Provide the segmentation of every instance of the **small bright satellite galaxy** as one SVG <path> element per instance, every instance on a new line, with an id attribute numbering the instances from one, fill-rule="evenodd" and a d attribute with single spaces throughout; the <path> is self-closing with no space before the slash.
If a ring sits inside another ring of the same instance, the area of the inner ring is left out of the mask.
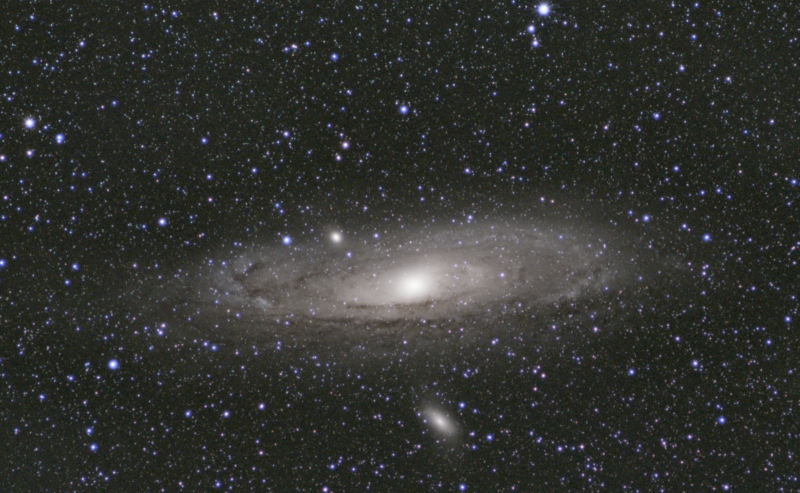
<path id="1" fill-rule="evenodd" d="M 10 2 L 0 24 L 0 310 L 0 490 L 12 492 L 618 492 L 800 492 L 800 301 L 800 176 L 797 110 L 798 9 L 786 3 L 680 1 L 630 4 L 577 1 L 297 2 L 247 0 L 235 2 Z"/>

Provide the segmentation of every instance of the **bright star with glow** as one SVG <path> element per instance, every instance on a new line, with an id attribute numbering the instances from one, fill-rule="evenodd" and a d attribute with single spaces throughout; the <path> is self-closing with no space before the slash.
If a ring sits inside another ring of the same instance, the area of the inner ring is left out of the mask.
<path id="1" fill-rule="evenodd" d="M 36 122 L 34 118 L 29 117 L 25 119 L 24 124 L 27 129 L 32 129 L 36 126 Z"/>
<path id="2" fill-rule="evenodd" d="M 537 11 L 540 16 L 546 16 L 550 14 L 551 10 L 551 8 L 549 4 L 545 2 L 541 3 L 537 6 Z"/>
<path id="3" fill-rule="evenodd" d="M 61 144 L 64 142 L 65 138 L 64 134 L 63 134 L 60 133 L 55 136 L 55 140 L 57 144 Z"/>
<path id="4" fill-rule="evenodd" d="M 332 242 L 333 241 L 335 243 L 339 243 L 342 241 L 342 237 L 341 233 L 337 232 L 333 232 L 330 236 Z"/>
<path id="5" fill-rule="evenodd" d="M 116 370 L 119 368 L 119 364 L 118 360 L 114 359 L 111 359 L 108 363 L 108 368 L 112 370 Z"/>

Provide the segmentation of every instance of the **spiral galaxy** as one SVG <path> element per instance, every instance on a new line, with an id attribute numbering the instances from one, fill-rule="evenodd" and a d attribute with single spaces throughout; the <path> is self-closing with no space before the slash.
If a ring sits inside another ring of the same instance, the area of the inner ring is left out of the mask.
<path id="1" fill-rule="evenodd" d="M 423 226 L 351 232 L 339 230 L 279 241 L 256 241 L 198 261 L 153 290 L 165 319 L 179 317 L 200 332 L 289 340 L 302 345 L 324 342 L 368 345 L 373 341 L 405 344 L 421 334 L 439 339 L 470 326 L 472 334 L 493 330 L 509 317 L 525 320 L 540 319 L 544 324 L 591 309 L 622 292 L 647 270 L 648 260 L 631 246 L 631 241 L 613 230 L 582 223 L 496 220 L 477 223 L 472 221 L 440 225 L 433 222 Z"/>
<path id="2" fill-rule="evenodd" d="M 609 286 L 619 274 L 620 262 L 600 237 L 594 240 L 528 227 L 467 226 L 440 231 L 423 238 L 400 234 L 379 242 L 361 241 L 348 251 L 323 245 L 260 249 L 245 253 L 218 267 L 209 266 L 205 279 L 208 284 L 197 291 L 200 300 L 257 313 L 267 317 L 298 317 L 310 320 L 347 320 L 450 319 L 468 316 L 493 305 L 521 304 L 528 306 L 591 295 Z"/>

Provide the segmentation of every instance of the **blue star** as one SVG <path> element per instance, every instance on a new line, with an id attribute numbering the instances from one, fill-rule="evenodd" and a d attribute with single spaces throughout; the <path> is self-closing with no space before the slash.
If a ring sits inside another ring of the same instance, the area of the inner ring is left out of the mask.
<path id="1" fill-rule="evenodd" d="M 399 107 L 399 111 L 402 115 L 406 115 L 409 111 L 409 107 L 406 105 L 402 105 Z"/>
<path id="2" fill-rule="evenodd" d="M 111 359 L 108 363 L 108 368 L 112 370 L 116 370 L 119 368 L 119 364 L 118 360 L 114 359 Z"/>
<path id="3" fill-rule="evenodd" d="M 289 245 L 292 243 L 292 239 L 291 237 L 287 235 L 282 238 L 282 242 L 283 244 L 288 246 Z"/>
<path id="4" fill-rule="evenodd" d="M 55 140 L 57 144 L 61 144 L 64 142 L 65 138 L 64 134 L 63 134 L 60 133 L 55 136 Z"/>

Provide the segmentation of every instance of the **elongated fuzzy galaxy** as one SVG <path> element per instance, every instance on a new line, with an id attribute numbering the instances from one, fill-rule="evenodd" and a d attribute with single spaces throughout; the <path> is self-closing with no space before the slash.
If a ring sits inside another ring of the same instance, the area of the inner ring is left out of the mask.
<path id="1" fill-rule="evenodd" d="M 637 284 L 661 274 L 678 278 L 679 271 L 661 261 L 660 272 L 655 254 L 637 249 L 635 236 L 585 220 L 513 219 L 498 217 L 494 219 L 424 223 L 414 226 L 383 227 L 379 232 L 318 229 L 302 238 L 268 238 L 202 258 L 180 268 L 166 283 L 153 279 L 134 299 L 146 292 L 157 300 L 165 317 L 172 318 L 178 313 L 206 338 L 221 331 L 228 335 L 247 334 L 267 341 L 275 337 L 310 343 L 319 338 L 320 327 L 330 328 L 332 340 L 340 340 L 343 346 L 384 342 L 405 337 L 409 324 L 435 324 L 453 329 L 482 320 L 484 328 L 472 330 L 472 337 L 492 337 L 496 323 L 509 316 L 531 321 L 544 312 L 550 320 L 558 320 L 577 305 L 603 305 L 620 296 L 634 295 Z M 383 330 L 373 330 L 377 323 Z"/>
<path id="2" fill-rule="evenodd" d="M 202 275 L 204 286 L 198 293 L 199 301 L 219 303 L 227 308 L 233 306 L 269 317 L 295 317 L 325 320 L 453 319 L 473 315 L 490 307 L 529 309 L 542 304 L 596 295 L 618 282 L 620 271 L 636 267 L 624 264 L 619 251 L 611 250 L 602 238 L 583 237 L 556 231 L 541 231 L 533 224 L 522 226 L 471 224 L 463 226 L 448 226 L 423 234 L 401 231 L 388 234 L 379 239 L 352 237 L 347 246 L 319 244 L 258 248 L 231 259 L 222 266 L 210 264 Z"/>

